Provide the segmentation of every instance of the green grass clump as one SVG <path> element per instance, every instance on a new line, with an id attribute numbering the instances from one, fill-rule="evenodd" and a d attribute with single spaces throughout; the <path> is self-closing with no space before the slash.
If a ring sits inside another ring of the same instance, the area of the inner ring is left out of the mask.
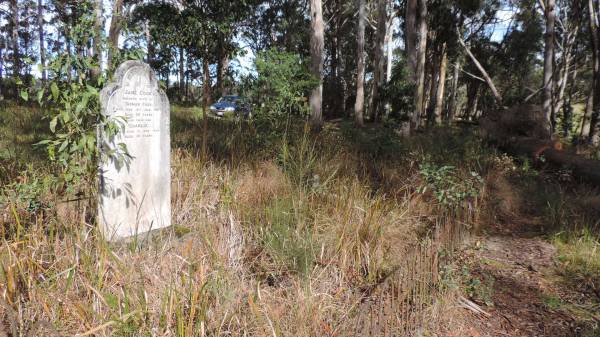
<path id="1" fill-rule="evenodd" d="M 558 261 L 560 261 L 561 268 L 560 269 L 567 280 L 574 282 L 587 282 L 600 293 L 600 284 L 597 284 L 600 279 L 600 240 L 588 230 L 583 230 L 578 233 L 569 232 L 557 234 L 554 239 L 554 243 L 558 249 Z"/>

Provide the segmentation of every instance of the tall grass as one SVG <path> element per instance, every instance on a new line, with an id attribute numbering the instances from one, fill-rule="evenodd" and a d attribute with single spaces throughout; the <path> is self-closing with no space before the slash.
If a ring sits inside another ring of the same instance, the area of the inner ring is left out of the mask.
<path id="1" fill-rule="evenodd" d="M 41 188 L 31 199 L 41 204 L 36 214 L 18 199 L 20 182 L 3 185 L 0 217 L 4 235 L 0 253 L 1 313 L 5 319 L 0 326 L 14 335 L 49 335 L 51 330 L 61 335 L 94 336 L 323 336 L 369 334 L 374 336 L 412 334 L 421 324 L 422 317 L 438 291 L 439 269 L 476 220 L 483 193 L 451 205 L 439 203 L 433 195 L 417 188 L 425 183 L 418 166 L 422 162 L 454 164 L 456 177 L 486 173 L 489 155 L 472 136 L 441 130 L 406 141 L 399 140 L 391 129 L 354 130 L 349 124 L 331 124 L 319 135 L 311 134 L 300 120 L 286 130 L 276 130 L 251 122 L 210 120 L 209 157 L 201 156 L 201 135 L 198 119 L 192 110 L 180 108 L 173 111 L 172 201 L 174 226 L 124 243 L 106 243 L 95 227 L 93 202 L 79 201 L 66 202 L 72 198 L 58 190 Z M 40 170 L 28 172 L 27 182 L 52 172 Z M 448 144 L 454 144 L 454 152 L 439 150 Z"/>

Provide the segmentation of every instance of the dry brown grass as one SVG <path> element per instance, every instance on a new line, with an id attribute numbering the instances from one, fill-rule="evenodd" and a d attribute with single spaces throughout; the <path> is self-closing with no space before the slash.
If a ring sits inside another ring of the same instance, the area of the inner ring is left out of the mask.
<path id="1" fill-rule="evenodd" d="M 353 328 L 365 319 L 363 314 L 372 308 L 364 303 L 388 303 L 391 298 L 403 298 L 391 307 L 405 312 L 410 319 L 396 321 L 395 331 L 414 332 L 436 294 L 441 250 L 452 248 L 462 238 L 449 227 L 474 220 L 473 199 L 452 212 L 437 204 L 431 197 L 415 192 L 420 180 L 416 164 L 423 157 L 409 153 L 393 153 L 380 158 L 335 144 L 314 149 L 315 161 L 307 160 L 304 168 L 286 168 L 279 159 L 264 157 L 254 161 L 241 162 L 201 158 L 195 149 L 177 145 L 172 156 L 173 228 L 118 244 L 109 244 L 99 237 L 94 225 L 93 209 L 84 202 L 64 204 L 41 215 L 28 213 L 25 205 L 10 199 L 1 221 L 5 233 L 0 252 L 0 295 L 10 313 L 4 315 L 9 327 L 22 335 L 39 335 L 50 324 L 60 335 L 87 336 L 342 336 L 354 334 Z M 57 200 L 59 196 L 46 190 L 45 200 Z M 195 137 L 182 131 L 180 138 L 182 143 Z M 340 139 L 338 134 L 323 139 Z"/>

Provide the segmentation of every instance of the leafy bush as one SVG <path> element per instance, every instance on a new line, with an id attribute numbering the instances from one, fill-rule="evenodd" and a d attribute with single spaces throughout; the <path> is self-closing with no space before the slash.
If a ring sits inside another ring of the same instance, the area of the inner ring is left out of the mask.
<path id="1" fill-rule="evenodd" d="M 34 94 L 38 103 L 45 111 L 46 116 L 49 120 L 49 128 L 52 134 L 50 138 L 43 140 L 36 144 L 46 148 L 50 160 L 59 164 L 62 169 L 59 175 L 68 192 L 73 192 L 74 186 L 81 186 L 85 189 L 95 185 L 90 181 L 95 178 L 99 156 L 96 138 L 98 127 L 102 127 L 108 136 L 114 136 L 120 131 L 123 121 L 110 120 L 101 113 L 99 93 L 107 80 L 106 75 L 101 73 L 98 60 L 89 55 L 76 53 L 72 54 L 58 54 L 48 62 L 48 70 L 51 80 L 39 86 L 34 79 L 30 88 L 21 91 L 21 97 L 27 101 L 30 97 L 30 92 Z M 77 45 L 84 45 L 93 38 L 95 17 L 93 11 L 89 10 L 79 17 L 77 22 L 69 31 L 71 40 Z M 121 161 L 126 159 L 126 148 L 123 143 L 118 148 L 107 152 L 106 156 Z M 86 2 L 83 6 L 90 6 Z"/>
<path id="2" fill-rule="evenodd" d="M 392 72 L 392 77 L 389 83 L 384 86 L 382 94 L 384 100 L 390 102 L 392 110 L 389 116 L 390 118 L 398 120 L 407 120 L 409 115 L 414 111 L 414 86 L 407 81 L 409 75 L 408 74 L 405 60 L 402 58 L 399 62 L 395 63 Z"/>
<path id="3" fill-rule="evenodd" d="M 419 172 L 423 180 L 422 185 L 418 188 L 419 192 L 423 194 L 429 191 L 431 191 L 436 200 L 441 204 L 445 206 L 458 206 L 464 201 L 470 198 L 478 197 L 480 189 L 483 184 L 483 179 L 475 172 L 471 172 L 469 177 L 460 177 L 455 167 L 451 166 L 438 166 L 428 163 L 424 163 L 420 165 Z"/>
<path id="4" fill-rule="evenodd" d="M 306 116 L 309 110 L 306 99 L 308 92 L 318 85 L 318 80 L 312 76 L 304 59 L 296 54 L 280 51 L 276 49 L 270 49 L 257 55 L 255 62 L 257 76 L 254 87 L 254 93 L 261 103 L 261 106 L 258 112 L 278 118 L 288 115 Z"/>

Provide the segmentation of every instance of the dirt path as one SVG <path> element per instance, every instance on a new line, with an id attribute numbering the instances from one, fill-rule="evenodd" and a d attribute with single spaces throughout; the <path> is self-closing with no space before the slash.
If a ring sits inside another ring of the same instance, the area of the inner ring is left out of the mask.
<path id="1" fill-rule="evenodd" d="M 509 336 L 514 337 L 561 336 L 600 336 L 600 331 L 584 327 L 577 315 L 565 302 L 570 298 L 576 298 L 582 295 L 557 281 L 556 266 L 556 248 L 540 234 L 525 230 L 532 228 L 531 224 L 521 226 L 506 226 L 490 228 L 487 234 L 478 238 L 473 246 L 465 250 L 462 255 L 463 277 L 466 273 L 465 297 L 468 297 L 489 315 L 479 314 L 464 308 L 455 312 L 453 319 L 456 329 L 450 324 L 445 336 L 471 336 L 475 337 L 486 336 Z"/>

